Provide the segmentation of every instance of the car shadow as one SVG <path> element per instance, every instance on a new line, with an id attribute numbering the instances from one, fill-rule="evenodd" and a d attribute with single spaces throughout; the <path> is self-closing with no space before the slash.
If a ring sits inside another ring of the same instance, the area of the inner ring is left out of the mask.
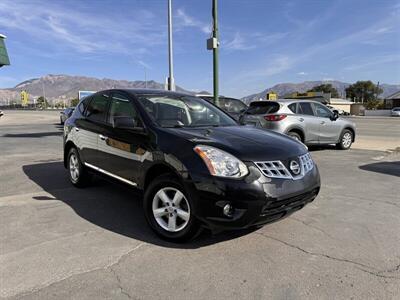
<path id="1" fill-rule="evenodd" d="M 145 219 L 142 206 L 142 194 L 136 190 L 124 185 L 109 182 L 99 177 L 95 177 L 91 186 L 83 189 L 74 188 L 69 181 L 68 175 L 61 161 L 56 162 L 50 162 L 27 165 L 23 166 L 23 172 L 46 192 L 52 196 L 40 195 L 32 198 L 38 201 L 58 200 L 63 202 L 72 208 L 79 216 L 96 225 L 107 230 L 138 240 L 164 247 L 190 249 L 203 247 L 239 237 L 254 231 L 254 229 L 228 232 L 221 233 L 213 235 L 208 231 L 204 231 L 195 239 L 184 244 L 177 244 L 164 241 L 154 234 L 148 225 Z"/>
<path id="2" fill-rule="evenodd" d="M 50 132 L 44 132 L 30 133 L 12 134 L 6 134 L 2 135 L 2 137 L 13 138 L 39 138 L 53 136 L 60 136 L 64 133 L 61 131 L 52 131 Z"/>
<path id="3" fill-rule="evenodd" d="M 336 146 L 334 145 L 310 145 L 309 144 L 308 149 L 310 152 L 314 152 L 328 150 L 336 150 Z"/>
<path id="4" fill-rule="evenodd" d="M 364 170 L 378 173 L 390 175 L 400 177 L 400 161 L 394 161 L 390 162 L 386 161 L 387 162 L 380 162 L 368 164 L 358 167 L 362 170 Z"/>

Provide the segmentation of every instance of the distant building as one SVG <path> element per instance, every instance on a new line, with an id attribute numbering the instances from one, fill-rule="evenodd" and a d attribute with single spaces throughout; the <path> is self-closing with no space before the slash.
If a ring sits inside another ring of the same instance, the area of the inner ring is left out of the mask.
<path id="1" fill-rule="evenodd" d="M 0 67 L 4 66 L 5 65 L 10 65 L 10 63 L 6 47 L 5 42 L 5 38 L 7 37 L 1 34 L 0 35 Z"/>
<path id="2" fill-rule="evenodd" d="M 275 92 L 271 91 L 272 92 L 268 92 L 266 95 L 266 100 L 277 100 L 278 98 L 278 96 Z"/>
<path id="3" fill-rule="evenodd" d="M 352 106 L 355 104 L 351 101 L 346 99 L 336 98 L 330 98 L 329 103 L 329 105 L 335 108 L 335 109 L 342 110 L 347 113 L 352 114 L 352 110 L 351 112 Z M 356 114 L 355 112 L 354 114 Z"/>
<path id="4" fill-rule="evenodd" d="M 387 109 L 391 109 L 395 107 L 400 107 L 400 91 L 397 91 L 397 92 L 391 95 L 384 99 L 384 107 Z"/>
<path id="5" fill-rule="evenodd" d="M 288 99 L 304 99 L 318 101 L 322 103 L 327 104 L 329 103 L 331 97 L 331 93 L 316 92 L 312 92 L 300 93 L 296 92 L 287 95 L 283 98 Z"/>

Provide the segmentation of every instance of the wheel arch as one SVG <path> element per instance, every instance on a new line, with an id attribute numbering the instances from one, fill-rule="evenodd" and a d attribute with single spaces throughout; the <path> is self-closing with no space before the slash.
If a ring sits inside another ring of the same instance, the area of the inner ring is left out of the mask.
<path id="1" fill-rule="evenodd" d="M 64 167 L 67 168 L 67 164 L 68 154 L 71 148 L 75 147 L 76 149 L 76 145 L 71 141 L 67 141 L 64 147 L 64 158 L 63 156 Z"/>
<path id="2" fill-rule="evenodd" d="M 300 135 L 301 139 L 301 140 L 304 144 L 305 140 L 305 134 L 303 130 L 304 129 L 302 129 L 298 127 L 292 127 L 287 130 L 286 129 L 286 134 L 288 134 L 290 132 L 294 132 Z"/>
<path id="3" fill-rule="evenodd" d="M 146 172 L 143 180 L 140 187 L 141 188 L 145 191 L 146 189 L 149 185 L 155 178 L 169 173 L 173 175 L 175 177 L 180 180 L 183 178 L 181 172 L 180 172 L 170 165 L 164 162 L 160 161 L 161 162 L 155 162 L 154 164 L 150 166 Z"/>

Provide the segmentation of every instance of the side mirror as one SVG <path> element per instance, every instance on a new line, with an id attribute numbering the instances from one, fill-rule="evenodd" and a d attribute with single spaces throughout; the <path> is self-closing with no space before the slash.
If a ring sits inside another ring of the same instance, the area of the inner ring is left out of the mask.
<path id="1" fill-rule="evenodd" d="M 332 113 L 331 120 L 333 121 L 337 120 L 339 118 L 339 114 L 337 110 L 333 110 L 333 115 Z"/>
<path id="2" fill-rule="evenodd" d="M 138 126 L 138 120 L 131 117 L 123 116 L 113 117 L 113 127 L 119 129 L 125 129 L 132 130 L 143 131 L 143 128 Z"/>

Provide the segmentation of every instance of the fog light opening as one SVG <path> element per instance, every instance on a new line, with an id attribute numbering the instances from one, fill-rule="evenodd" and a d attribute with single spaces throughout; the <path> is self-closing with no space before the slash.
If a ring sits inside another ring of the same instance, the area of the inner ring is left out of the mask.
<path id="1" fill-rule="evenodd" d="M 223 214 L 228 217 L 232 217 L 234 213 L 234 209 L 232 205 L 228 203 L 229 204 L 226 204 L 223 208 Z"/>

